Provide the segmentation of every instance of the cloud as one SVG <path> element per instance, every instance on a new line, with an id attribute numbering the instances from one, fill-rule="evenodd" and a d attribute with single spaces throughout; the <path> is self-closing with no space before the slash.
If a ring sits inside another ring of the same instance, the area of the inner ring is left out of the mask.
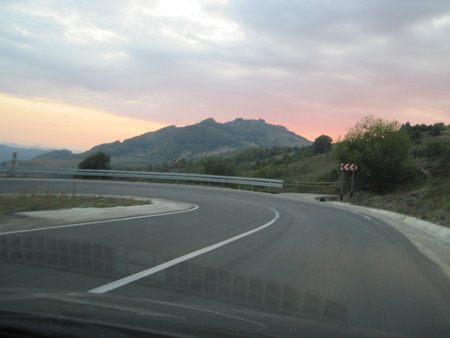
<path id="1" fill-rule="evenodd" d="M 391 1 L 323 0 L 311 1 L 269 0 L 151 1 L 118 1 L 0 1 L 0 92 L 17 96 L 44 97 L 73 105 L 110 112 L 116 115 L 180 125 L 193 123 L 210 116 L 224 122 L 236 117 L 263 118 L 270 122 L 295 127 L 297 132 L 321 134 L 320 125 L 341 134 L 344 128 L 368 113 L 396 118 L 403 122 L 414 116 L 417 122 L 448 122 L 450 79 L 447 75 L 450 70 L 450 3 L 446 1 Z"/>

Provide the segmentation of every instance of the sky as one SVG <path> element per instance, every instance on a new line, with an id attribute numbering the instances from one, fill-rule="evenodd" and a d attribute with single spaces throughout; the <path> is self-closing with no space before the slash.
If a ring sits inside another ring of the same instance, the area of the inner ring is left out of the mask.
<path id="1" fill-rule="evenodd" d="M 99 144 L 122 140 L 171 125 L 182 126 L 197 123 L 210 117 L 219 122 L 228 122 L 236 118 L 263 119 L 272 124 L 282 125 L 311 141 L 324 133 L 335 140 L 366 115 L 415 124 L 450 123 L 450 0 L 440 0 L 160 0 L 0 0 L 0 142 L 43 146 L 80 152 Z"/>

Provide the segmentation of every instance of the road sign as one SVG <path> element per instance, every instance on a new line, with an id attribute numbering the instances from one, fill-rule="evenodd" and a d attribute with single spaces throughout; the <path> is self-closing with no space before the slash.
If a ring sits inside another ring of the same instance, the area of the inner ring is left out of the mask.
<path id="1" fill-rule="evenodd" d="M 355 171 L 357 171 L 359 167 L 355 164 L 349 163 L 342 163 L 340 164 L 341 176 L 341 185 L 340 192 L 341 190 L 340 198 L 341 202 L 343 200 L 344 188 L 344 175 L 343 171 L 351 171 L 352 173 L 351 190 L 350 197 L 352 197 L 354 192 L 355 180 Z"/>
<path id="2" fill-rule="evenodd" d="M 347 171 L 354 171 L 358 170 L 358 166 L 355 164 L 345 163 L 341 163 L 340 166 L 340 170 Z"/>

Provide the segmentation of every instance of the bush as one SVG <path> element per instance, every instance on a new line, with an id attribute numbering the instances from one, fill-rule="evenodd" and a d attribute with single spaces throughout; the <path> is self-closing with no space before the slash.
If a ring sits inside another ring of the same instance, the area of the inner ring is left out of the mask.
<path id="1" fill-rule="evenodd" d="M 431 142 L 433 143 L 428 143 L 425 152 L 425 154 L 429 160 L 431 160 L 443 157 L 448 147 L 446 144 L 437 142 Z"/>
<path id="2" fill-rule="evenodd" d="M 399 123 L 395 121 L 391 122 L 369 116 L 367 116 L 357 123 L 346 135 L 344 140 L 336 145 L 335 150 L 335 157 L 342 163 L 354 163 L 358 165 L 358 178 L 361 185 L 371 190 L 378 192 L 383 192 L 413 178 L 417 171 L 414 166 L 410 163 L 409 159 L 410 139 L 404 129 L 400 129 Z"/>
<path id="3" fill-rule="evenodd" d="M 234 165 L 229 161 L 226 160 L 222 158 L 214 157 L 209 157 L 204 160 L 202 164 L 203 168 L 203 174 L 216 175 L 231 176 L 235 175 L 236 169 Z"/>
<path id="4" fill-rule="evenodd" d="M 110 168 L 110 163 L 111 157 L 100 151 L 95 154 L 89 156 L 81 162 L 79 163 L 78 168 L 81 169 L 86 169 L 109 170 Z"/>

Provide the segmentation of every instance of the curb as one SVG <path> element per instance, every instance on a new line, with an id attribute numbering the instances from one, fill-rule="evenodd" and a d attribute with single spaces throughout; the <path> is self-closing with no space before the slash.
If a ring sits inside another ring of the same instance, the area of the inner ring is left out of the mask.
<path id="1" fill-rule="evenodd" d="M 366 211 L 371 212 L 375 214 L 380 214 L 393 219 L 401 222 L 405 224 L 414 229 L 422 231 L 426 233 L 442 240 L 450 243 L 450 228 L 439 225 L 426 221 L 410 216 L 390 211 L 351 204 L 347 203 L 333 202 L 332 205 L 340 205 L 349 208 L 355 208 Z"/>

